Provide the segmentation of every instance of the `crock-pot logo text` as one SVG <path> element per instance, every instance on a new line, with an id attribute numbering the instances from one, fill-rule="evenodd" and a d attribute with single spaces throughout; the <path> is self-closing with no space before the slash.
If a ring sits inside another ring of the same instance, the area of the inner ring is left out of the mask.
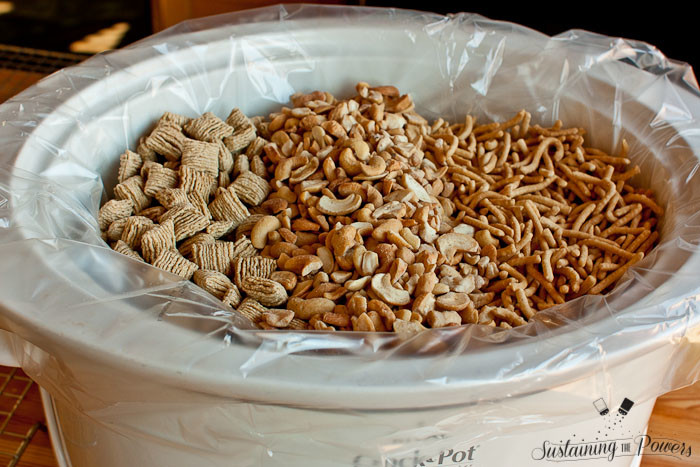
<path id="1" fill-rule="evenodd" d="M 476 459 L 474 457 L 477 446 L 471 446 L 465 449 L 456 451 L 452 449 L 442 452 L 439 456 L 425 460 L 425 461 L 417 465 L 417 467 L 429 467 L 433 466 L 452 467 L 467 467 L 473 465 L 470 463 Z"/>
<path id="2" fill-rule="evenodd" d="M 389 458 L 383 463 L 378 460 L 359 455 L 354 458 L 352 467 L 377 467 L 381 466 L 402 467 L 474 467 L 475 456 L 478 446 L 471 446 L 466 448 L 456 449 L 449 449 L 440 453 L 439 455 L 426 459 L 425 456 L 421 456 L 418 450 L 414 451 L 412 456 L 398 459 Z"/>
<path id="3" fill-rule="evenodd" d="M 532 459 L 538 461 L 547 461 L 556 462 L 606 459 L 611 462 L 617 457 L 623 457 L 659 455 L 673 457 L 680 459 L 689 458 L 692 454 L 692 446 L 682 441 L 669 438 L 655 438 L 646 434 L 628 438 L 590 442 L 575 442 L 568 438 L 565 442 L 555 443 L 545 440 L 542 445 L 532 450 L 531 455 Z"/>

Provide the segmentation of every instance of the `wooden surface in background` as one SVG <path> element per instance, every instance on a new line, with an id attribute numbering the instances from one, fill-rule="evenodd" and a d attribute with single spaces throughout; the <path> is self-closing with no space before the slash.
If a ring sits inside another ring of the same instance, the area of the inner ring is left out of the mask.
<path id="1" fill-rule="evenodd" d="M 255 8 L 291 2 L 275 0 L 209 0 L 205 1 L 197 0 L 151 0 L 153 28 L 155 32 L 159 31 L 185 20 L 229 12 Z M 333 5 L 346 4 L 358 4 L 358 1 L 342 0 L 306 0 L 302 3 L 327 4 Z"/>
<path id="2" fill-rule="evenodd" d="M 677 459 L 666 456 L 645 456 L 642 460 L 642 467 L 687 467 L 700 465 L 700 381 L 694 385 L 665 395 L 657 400 L 649 425 L 648 434 L 654 438 L 673 438 L 692 446 L 692 457 L 685 459 Z M 56 466 L 48 435 L 45 431 L 37 430 L 17 466 L 34 467 L 52 467 Z M 43 75 L 36 73 L 0 69 L 0 103 L 40 79 Z M 15 415 L 22 429 L 37 422 L 45 423 L 44 416 L 37 385 L 33 384 Z M 8 443 L 12 441 L 16 443 L 17 439 L 0 436 L 0 450 L 13 448 Z M 0 456 L 0 466 L 7 465 L 8 459 Z M 8 368 L 0 367 L 0 373 L 7 373 Z"/>
<path id="3" fill-rule="evenodd" d="M 700 381 L 692 386 L 669 393 L 657 399 L 649 424 L 647 433 L 652 439 L 663 438 L 671 438 L 692 447 L 691 457 L 679 459 L 663 455 L 643 456 L 641 467 L 687 467 L 700 465 Z"/>
<path id="4" fill-rule="evenodd" d="M 0 103 L 5 101 L 23 90 L 45 76 L 44 74 L 32 72 L 14 70 L 0 69 Z"/>
<path id="5" fill-rule="evenodd" d="M 57 465 L 46 426 L 42 403 L 38 385 L 28 378 L 21 369 L 0 367 L 0 466 L 47 467 L 53 467 Z"/>

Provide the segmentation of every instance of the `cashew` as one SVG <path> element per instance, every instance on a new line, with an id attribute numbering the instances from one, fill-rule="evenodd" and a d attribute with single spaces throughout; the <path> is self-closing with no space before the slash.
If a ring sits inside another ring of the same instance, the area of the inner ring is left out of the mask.
<path id="1" fill-rule="evenodd" d="M 296 318 L 308 320 L 315 315 L 334 311 L 335 304 L 332 300 L 320 297 L 308 299 L 302 299 L 295 297 L 288 299 L 287 307 L 294 312 Z"/>
<path id="2" fill-rule="evenodd" d="M 348 291 L 354 292 L 363 289 L 370 280 L 372 276 L 365 276 L 351 281 L 347 281 L 344 285 Z"/>
<path id="3" fill-rule="evenodd" d="M 359 245 L 353 249 L 351 253 L 352 263 L 355 269 L 358 270 L 361 268 L 363 254 L 367 251 L 364 245 Z"/>
<path id="4" fill-rule="evenodd" d="M 404 338 L 412 336 L 417 334 L 427 329 L 418 322 L 414 321 L 408 321 L 400 319 L 396 319 L 393 324 L 393 330 L 400 336 Z"/>
<path id="5" fill-rule="evenodd" d="M 403 247 L 405 248 L 400 248 L 396 253 L 396 258 L 400 258 L 404 261 L 405 261 L 407 265 L 412 265 L 415 261 L 415 254 L 410 250 L 412 249 L 407 248 Z"/>
<path id="6" fill-rule="evenodd" d="M 434 228 L 430 226 L 426 221 L 419 228 L 419 235 L 422 240 L 426 243 L 430 244 L 434 242 L 439 236 Z"/>
<path id="7" fill-rule="evenodd" d="M 398 249 L 395 245 L 387 243 L 381 243 L 374 248 L 374 252 L 378 254 L 379 258 L 380 267 L 378 272 L 387 272 L 394 260 Z"/>
<path id="8" fill-rule="evenodd" d="M 416 275 L 420 277 L 421 276 L 425 274 L 425 265 L 421 263 L 415 262 L 413 263 L 412 263 L 408 266 L 407 271 L 410 275 Z M 414 261 L 415 259 L 415 254 L 414 256 Z"/>
<path id="9" fill-rule="evenodd" d="M 279 258 L 282 254 L 286 254 L 286 255 L 291 257 L 294 251 L 298 249 L 296 245 L 286 242 L 280 242 L 271 246 L 270 255 L 274 258 Z"/>
<path id="10" fill-rule="evenodd" d="M 321 212 L 327 215 L 331 215 L 336 216 L 349 214 L 355 211 L 360 207 L 362 200 L 359 195 L 353 194 L 343 199 L 337 200 L 331 198 L 325 195 L 321 197 L 315 207 Z"/>
<path id="11" fill-rule="evenodd" d="M 427 320 L 429 325 L 433 328 L 438 328 L 450 326 L 456 326 L 461 325 L 461 317 L 458 313 L 454 311 L 450 311 L 442 312 L 431 310 L 427 315 Z"/>
<path id="12" fill-rule="evenodd" d="M 400 180 L 401 185 L 410 190 L 414 193 L 419 200 L 427 203 L 431 203 L 432 201 L 431 197 L 422 185 L 418 182 L 410 175 L 404 174 Z"/>
<path id="13" fill-rule="evenodd" d="M 253 228 L 250 235 L 253 246 L 258 249 L 263 249 L 267 243 L 268 234 L 280 228 L 281 224 L 278 218 L 273 216 L 267 215 L 258 221 Z"/>
<path id="14" fill-rule="evenodd" d="M 289 203 L 285 200 L 281 198 L 270 198 L 261 204 L 261 208 L 265 209 L 268 213 L 272 214 L 276 214 L 283 211 L 287 208 Z"/>
<path id="15" fill-rule="evenodd" d="M 321 126 L 326 132 L 336 138 L 343 138 L 347 136 L 347 134 L 344 128 L 337 121 L 333 120 L 329 120 L 322 123 Z"/>
<path id="16" fill-rule="evenodd" d="M 366 251 L 362 256 L 361 266 L 359 270 L 360 274 L 364 276 L 371 276 L 375 272 L 379 265 L 379 258 L 376 252 L 370 251 Z"/>
<path id="17" fill-rule="evenodd" d="M 305 180 L 299 183 L 298 186 L 301 192 L 315 193 L 320 191 L 327 186 L 329 182 L 325 180 L 317 179 L 319 180 Z"/>
<path id="18" fill-rule="evenodd" d="M 409 292 L 405 290 L 396 288 L 391 284 L 390 275 L 381 273 L 383 274 L 377 274 L 371 278 L 371 290 L 381 299 L 387 303 L 393 305 L 405 305 L 409 303 L 411 299 Z"/>
<path id="19" fill-rule="evenodd" d="M 355 212 L 353 215 L 356 220 L 362 222 L 366 222 L 370 223 L 375 220 L 371 217 L 371 214 L 372 210 L 368 207 L 363 207 Z"/>
<path id="20" fill-rule="evenodd" d="M 410 228 L 404 227 L 400 232 L 401 237 L 409 244 L 412 251 L 417 251 L 420 246 L 420 238 L 411 232 Z"/>
<path id="21" fill-rule="evenodd" d="M 306 295 L 306 299 L 321 297 L 328 298 L 330 297 L 324 297 L 325 293 L 332 292 L 340 288 L 339 284 L 328 282 L 322 282 L 314 286 L 313 290 Z M 315 277 L 315 279 L 319 277 L 320 274 Z M 316 280 L 313 281 L 316 282 Z"/>
<path id="22" fill-rule="evenodd" d="M 390 274 L 391 283 L 394 284 L 403 276 L 407 269 L 407 263 L 400 258 L 396 258 L 392 264 L 389 274 Z"/>
<path id="23" fill-rule="evenodd" d="M 391 192 L 390 194 L 383 198 L 384 202 L 397 201 L 401 203 L 405 203 L 416 199 L 414 192 L 408 189 L 402 189 L 396 190 Z M 428 208 L 425 204 L 423 207 Z"/>
<path id="24" fill-rule="evenodd" d="M 320 225 L 308 219 L 299 218 L 292 221 L 291 225 L 291 229 L 296 232 L 309 231 L 316 232 L 320 230 Z"/>
<path id="25" fill-rule="evenodd" d="M 383 158 L 377 155 L 370 157 L 369 164 L 361 164 L 360 166 L 362 173 L 366 176 L 376 176 L 384 173 L 386 169 L 386 163 Z"/>
<path id="26" fill-rule="evenodd" d="M 318 235 L 314 233 L 310 232 L 300 232 L 302 231 L 296 233 L 297 237 L 296 246 L 302 247 L 308 245 L 312 245 L 318 242 Z"/>
<path id="27" fill-rule="evenodd" d="M 369 317 L 373 324 L 374 328 L 376 332 L 384 332 L 386 331 L 386 327 L 377 311 L 369 311 L 365 314 Z"/>
<path id="28" fill-rule="evenodd" d="M 351 271 L 336 271 L 330 274 L 330 276 L 331 280 L 339 284 L 343 284 L 351 278 L 353 274 Z"/>
<path id="29" fill-rule="evenodd" d="M 370 185 L 366 187 L 366 197 L 368 202 L 372 204 L 375 209 L 382 206 L 384 203 L 384 199 L 381 193 L 377 189 Z"/>
<path id="30" fill-rule="evenodd" d="M 361 140 L 357 140 L 353 139 L 355 140 L 351 140 L 350 147 L 354 151 L 355 156 L 358 160 L 363 162 L 368 160 L 370 155 L 370 150 L 369 146 L 365 141 Z"/>
<path id="31" fill-rule="evenodd" d="M 373 225 L 371 223 L 367 222 L 354 222 L 351 224 L 361 236 L 365 236 L 372 233 L 373 229 Z"/>
<path id="32" fill-rule="evenodd" d="M 395 311 L 395 316 L 396 320 L 410 321 L 412 312 L 410 311 L 412 310 L 404 309 L 400 309 Z"/>
<path id="33" fill-rule="evenodd" d="M 344 148 L 340 153 L 339 158 L 339 162 L 341 166 L 346 172 L 349 176 L 353 176 L 358 174 L 362 172 L 361 164 L 353 154 L 352 150 L 349 148 Z"/>
<path id="34" fill-rule="evenodd" d="M 353 326 L 353 330 L 356 331 L 375 332 L 376 330 L 373 322 L 367 313 L 362 313 L 360 316 L 356 317 L 355 316 L 351 317 L 351 321 Z"/>
<path id="35" fill-rule="evenodd" d="M 408 278 L 408 280 L 403 285 L 404 289 L 408 291 L 409 294 L 413 295 L 413 293 L 416 289 L 416 285 L 418 285 L 418 279 L 420 279 L 420 277 L 416 276 L 412 276 Z"/>
<path id="36" fill-rule="evenodd" d="M 263 318 L 265 322 L 271 326 L 280 328 L 284 328 L 288 326 L 291 322 L 294 317 L 295 313 L 293 311 L 286 309 L 270 309 L 262 314 Z"/>
<path id="37" fill-rule="evenodd" d="M 332 238 L 331 243 L 333 247 L 333 250 L 336 256 L 342 256 L 356 244 L 355 237 L 357 232 L 355 228 L 349 225 L 342 227 L 336 231 Z"/>
<path id="38" fill-rule="evenodd" d="M 322 169 L 324 174 L 326 178 L 330 181 L 334 181 L 336 178 L 335 172 L 337 168 L 334 161 L 331 157 L 327 157 L 323 160 Z"/>
<path id="39" fill-rule="evenodd" d="M 288 186 L 284 185 L 279 188 L 276 192 L 271 194 L 269 198 L 278 198 L 283 199 L 289 203 L 293 203 L 297 201 L 297 196 Z"/>
<path id="40" fill-rule="evenodd" d="M 412 311 L 420 314 L 425 316 L 429 311 L 433 310 L 436 302 L 435 296 L 431 293 L 426 293 L 417 296 L 413 302 Z"/>
<path id="41" fill-rule="evenodd" d="M 320 258 L 323 264 L 323 271 L 330 274 L 333 270 L 335 262 L 333 254 L 328 247 L 322 246 L 324 247 L 319 247 L 316 251 L 316 255 Z"/>
<path id="42" fill-rule="evenodd" d="M 474 235 L 476 238 L 475 231 L 475 230 L 473 226 L 466 224 L 459 224 L 453 228 L 453 232 L 457 233 L 461 233 L 469 235 Z M 498 241 L 495 242 L 498 243 Z"/>
<path id="43" fill-rule="evenodd" d="M 354 294 L 348 301 L 348 311 L 354 315 L 358 316 L 367 311 L 368 307 L 367 299 L 363 296 L 358 294 Z"/>
<path id="44" fill-rule="evenodd" d="M 291 258 L 286 261 L 282 269 L 293 272 L 301 276 L 306 276 L 317 271 L 323 267 L 323 262 L 318 256 L 312 255 L 299 255 Z"/>
<path id="45" fill-rule="evenodd" d="M 442 309 L 446 310 L 455 311 L 459 311 L 464 309 L 468 306 L 471 301 L 468 294 L 464 293 L 452 292 L 448 292 L 437 297 L 436 302 L 437 306 Z"/>
<path id="46" fill-rule="evenodd" d="M 402 248 L 409 248 L 411 247 L 409 243 L 398 233 L 391 231 L 387 233 L 387 241 L 388 241 L 396 245 L 397 247 Z"/>
<path id="47" fill-rule="evenodd" d="M 475 275 L 468 275 L 462 279 L 452 290 L 455 292 L 467 293 L 471 293 L 476 288 L 475 279 Z"/>
<path id="48" fill-rule="evenodd" d="M 399 218 L 404 216 L 406 212 L 406 205 L 397 201 L 393 201 L 383 205 L 379 208 L 375 209 L 372 215 L 375 219 L 392 218 Z"/>
<path id="49" fill-rule="evenodd" d="M 437 276 L 434 272 L 430 272 L 425 274 L 421 276 L 418 281 L 414 292 L 418 295 L 426 294 L 427 293 L 432 293 L 433 289 L 438 282 Z"/>
<path id="50" fill-rule="evenodd" d="M 282 160 L 277 166 L 275 170 L 275 179 L 279 181 L 285 180 L 289 178 L 293 170 L 307 163 L 307 157 L 300 155 L 290 157 Z"/>
<path id="51" fill-rule="evenodd" d="M 350 250 L 343 256 L 336 256 L 336 263 L 337 267 L 343 270 L 351 271 L 354 265 L 354 261 L 353 259 L 357 248 Z"/>
<path id="52" fill-rule="evenodd" d="M 457 251 L 465 251 L 469 253 L 474 253 L 478 252 L 479 244 L 472 236 L 465 234 L 451 232 L 453 233 L 442 234 L 437 240 L 437 248 L 448 260 L 452 258 Z"/>
<path id="53" fill-rule="evenodd" d="M 453 267 L 446 264 L 440 265 L 439 272 L 442 279 L 449 278 L 453 278 L 458 280 L 462 280 L 461 274 Z M 485 261 L 488 262 L 488 259 Z"/>
<path id="54" fill-rule="evenodd" d="M 402 222 L 398 219 L 389 219 L 384 221 L 377 225 L 372 233 L 372 238 L 378 241 L 385 241 L 388 232 L 393 232 L 398 233 L 403 227 Z"/>
<path id="55" fill-rule="evenodd" d="M 293 291 L 297 283 L 297 276 L 293 273 L 289 271 L 274 271 L 269 278 L 279 283 L 288 291 Z"/>
<path id="56" fill-rule="evenodd" d="M 306 179 L 315 173 L 318 168 L 320 164 L 319 159 L 315 157 L 311 157 L 311 159 L 303 166 L 291 172 L 289 180 L 290 183 L 298 183 Z"/>
<path id="57" fill-rule="evenodd" d="M 403 128 L 407 123 L 406 119 L 403 118 L 400 114 L 390 113 L 385 113 L 385 118 L 382 124 L 383 129 L 389 130 L 393 130 Z"/>
<path id="58" fill-rule="evenodd" d="M 322 315 L 322 320 L 326 323 L 338 327 L 346 327 L 350 325 L 350 318 L 347 314 L 332 312 L 327 312 Z"/>
<path id="59" fill-rule="evenodd" d="M 346 197 L 352 194 L 356 194 L 362 196 L 364 201 L 366 196 L 365 191 L 360 183 L 354 182 L 346 182 L 339 185 L 337 189 L 338 195 L 342 197 Z"/>

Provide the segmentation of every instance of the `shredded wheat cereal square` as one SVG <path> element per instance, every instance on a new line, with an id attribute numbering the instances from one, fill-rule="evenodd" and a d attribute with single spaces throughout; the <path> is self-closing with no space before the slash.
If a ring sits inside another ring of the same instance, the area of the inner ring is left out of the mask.
<path id="1" fill-rule="evenodd" d="M 232 186 L 226 189 L 222 188 L 218 188 L 215 199 L 209 205 L 209 209 L 214 219 L 219 221 L 228 220 L 237 222 L 239 224 L 245 220 L 250 214 L 247 208 L 240 200 Z"/>
<path id="2" fill-rule="evenodd" d="M 150 263 L 155 260 L 160 253 L 165 250 L 174 249 L 176 245 L 174 223 L 172 219 L 167 219 L 144 233 L 141 237 L 141 246 L 142 254 L 145 260 Z"/>
<path id="3" fill-rule="evenodd" d="M 181 127 L 173 122 L 163 121 L 157 125 L 144 142 L 145 147 L 163 156 L 170 161 L 180 160 L 182 152 L 182 146 L 186 139 L 185 135 L 181 132 Z"/>
<path id="4" fill-rule="evenodd" d="M 120 157 L 120 162 L 118 174 L 118 182 L 122 182 L 133 176 L 138 174 L 143 162 L 142 157 L 138 154 L 127 149 Z"/>
<path id="5" fill-rule="evenodd" d="M 177 250 L 163 250 L 153 262 L 152 265 L 177 275 L 188 281 L 199 267 L 194 263 L 181 256 Z"/>
<path id="6" fill-rule="evenodd" d="M 208 173 L 213 177 L 217 177 L 219 172 L 219 155 L 220 149 L 218 144 L 201 141 L 191 140 L 186 140 L 183 146 L 182 153 L 181 164 Z"/>
<path id="7" fill-rule="evenodd" d="M 258 206 L 266 199 L 270 192 L 270 187 L 268 182 L 251 171 L 241 173 L 231 185 L 240 199 L 247 204 L 253 206 Z"/>
<path id="8" fill-rule="evenodd" d="M 101 207 L 98 213 L 98 222 L 101 230 L 107 229 L 113 222 L 131 215 L 133 211 L 133 200 L 128 199 L 119 200 L 115 199 L 107 202 Z"/>
<path id="9" fill-rule="evenodd" d="M 137 211 L 143 210 L 150 205 L 151 201 L 150 197 L 144 193 L 144 181 L 140 175 L 135 175 L 122 182 L 115 186 L 114 191 L 115 197 L 118 199 L 128 199 L 132 201 L 135 209 Z"/>
<path id="10" fill-rule="evenodd" d="M 154 166 L 149 168 L 144 191 L 147 196 L 155 196 L 160 191 L 164 189 L 173 188 L 177 187 L 179 179 L 176 171 L 164 167 Z"/>
<path id="11" fill-rule="evenodd" d="M 207 112 L 200 117 L 191 120 L 183 126 L 185 132 L 191 137 L 200 141 L 213 142 L 229 136 L 234 132 L 233 128 L 210 112 Z"/>
<path id="12" fill-rule="evenodd" d="M 173 219 L 176 241 L 179 241 L 191 236 L 204 229 L 209 225 L 209 220 L 196 209 L 189 204 L 175 206 L 162 215 L 160 219 L 161 223 L 169 219 Z"/>

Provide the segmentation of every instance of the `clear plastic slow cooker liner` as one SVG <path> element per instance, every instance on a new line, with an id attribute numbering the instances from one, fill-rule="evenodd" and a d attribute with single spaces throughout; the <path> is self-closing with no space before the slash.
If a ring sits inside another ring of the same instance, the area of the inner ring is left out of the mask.
<path id="1" fill-rule="evenodd" d="M 281 405 L 300 410 L 339 411 L 362 419 L 378 411 L 450 409 L 423 429 L 387 424 L 378 437 L 371 429 L 360 448 L 384 462 L 421 447 L 424 452 L 445 447 L 469 424 L 481 431 L 474 441 L 504 436 L 518 426 L 555 426 L 583 419 L 592 392 L 612 399 L 630 396 L 641 403 L 700 379 L 700 176 L 697 172 L 700 153 L 700 92 L 689 65 L 669 60 L 649 44 L 573 30 L 551 38 L 523 27 L 468 14 L 446 16 L 412 11 L 346 7 L 284 6 L 188 21 L 118 51 L 103 54 L 53 74 L 0 107 L 0 327 L 5 328 L 6 354 L 56 397 L 128 438 L 151 437 L 192 450 L 216 450 L 215 434 L 185 428 L 167 434 L 145 433 L 117 421 L 119 411 L 137 410 L 156 416 L 167 413 L 185 426 L 192 417 L 179 414 L 209 403 Z M 193 116 L 209 111 L 223 117 L 235 106 L 249 115 L 264 115 L 288 103 L 290 94 L 322 89 L 347 98 L 357 81 L 394 85 L 411 94 L 421 115 L 459 121 L 469 112 L 483 119 L 507 119 L 521 108 L 531 111 L 535 123 L 550 124 L 556 119 L 588 129 L 587 144 L 616 153 L 624 137 L 630 144 L 630 158 L 643 168 L 634 184 L 652 188 L 666 211 L 660 225 L 661 240 L 654 251 L 631 269 L 608 296 L 586 296 L 540 313 L 528 325 L 511 330 L 472 325 L 426 332 L 404 341 L 388 333 L 331 333 L 255 330 L 250 322 L 190 282 L 114 252 L 101 240 L 95 214 L 115 184 L 118 155 L 136 142 L 165 110 Z M 613 370 L 637 359 L 657 359 L 656 373 L 622 389 Z M 274 456 L 276 433 L 266 432 L 251 418 L 233 421 L 267 458 Z M 565 403 L 523 408 L 512 402 L 521 396 L 559 390 L 572 395 Z M 313 434 L 337 428 L 310 424 L 301 428 Z M 360 449 L 339 437 L 332 442 L 346 449 Z"/>

